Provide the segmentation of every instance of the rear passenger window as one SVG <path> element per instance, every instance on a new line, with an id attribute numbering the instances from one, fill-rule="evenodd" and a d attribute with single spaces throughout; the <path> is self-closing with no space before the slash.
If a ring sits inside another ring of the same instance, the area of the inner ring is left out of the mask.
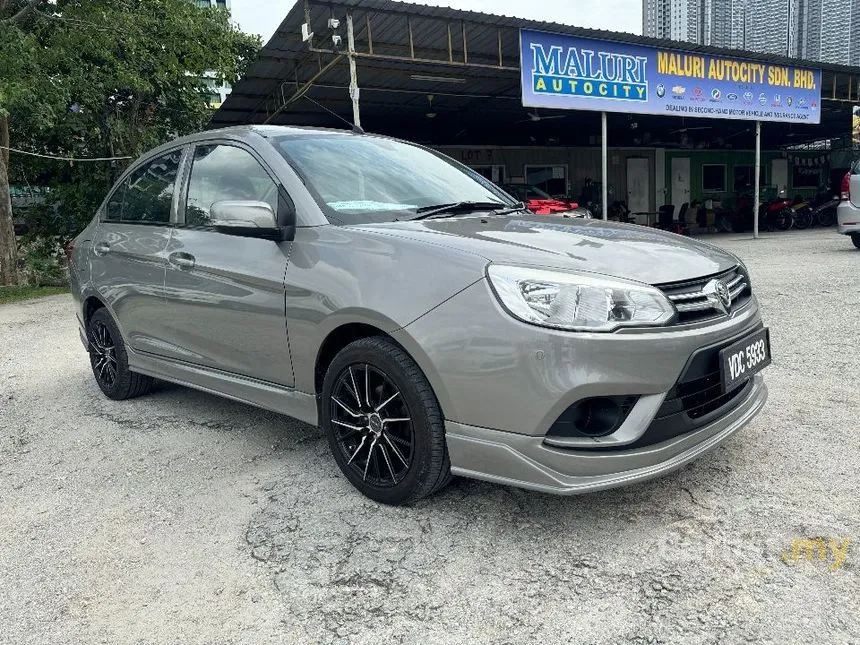
<path id="1" fill-rule="evenodd" d="M 108 202 L 105 216 L 106 220 L 133 223 L 146 223 L 169 224 L 172 202 L 182 151 L 178 150 L 154 159 L 131 173 L 113 193 Z"/>
<path id="2" fill-rule="evenodd" d="M 274 212 L 278 212 L 278 186 L 254 157 L 246 151 L 234 146 L 226 145 L 207 145 L 196 148 L 189 182 L 185 218 L 186 224 L 190 226 L 207 226 L 211 222 L 210 211 L 212 205 L 219 201 L 262 201 L 268 203 Z"/>

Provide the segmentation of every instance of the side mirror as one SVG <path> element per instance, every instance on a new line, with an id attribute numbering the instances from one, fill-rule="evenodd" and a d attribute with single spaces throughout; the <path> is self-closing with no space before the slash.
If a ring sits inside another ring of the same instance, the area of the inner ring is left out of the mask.
<path id="1" fill-rule="evenodd" d="M 275 214 L 272 208 L 268 203 L 260 201 L 240 201 L 227 200 L 215 202 L 210 209 L 211 225 L 219 229 L 258 229 L 272 231 L 278 228 Z"/>
<path id="2" fill-rule="evenodd" d="M 267 202 L 254 201 L 225 200 L 213 203 L 210 209 L 210 224 L 219 232 L 230 235 L 270 239 L 277 242 L 292 241 L 295 234 L 295 225 L 280 226 L 276 215 L 272 208 Z"/>

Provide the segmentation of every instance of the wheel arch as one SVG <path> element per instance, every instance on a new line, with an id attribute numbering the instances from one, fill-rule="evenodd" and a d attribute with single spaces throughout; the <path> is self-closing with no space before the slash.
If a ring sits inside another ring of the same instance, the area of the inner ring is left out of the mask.
<path id="1" fill-rule="evenodd" d="M 405 352 L 417 365 L 428 381 L 442 410 L 443 417 L 448 418 L 446 414 L 450 405 L 450 400 L 444 387 L 430 360 L 414 340 L 406 334 L 404 329 L 400 329 L 392 334 L 372 324 L 364 322 L 348 322 L 340 325 L 329 332 L 319 347 L 314 369 L 314 389 L 317 399 L 318 414 L 322 417 L 321 412 L 322 390 L 324 378 L 329 366 L 337 353 L 352 342 L 369 337 L 382 337 L 388 340 Z"/>
<path id="2" fill-rule="evenodd" d="M 106 303 L 99 297 L 95 295 L 90 295 L 85 298 L 82 304 L 82 309 L 83 321 L 85 328 L 89 323 L 90 319 L 97 309 L 106 308 L 109 310 Z"/>

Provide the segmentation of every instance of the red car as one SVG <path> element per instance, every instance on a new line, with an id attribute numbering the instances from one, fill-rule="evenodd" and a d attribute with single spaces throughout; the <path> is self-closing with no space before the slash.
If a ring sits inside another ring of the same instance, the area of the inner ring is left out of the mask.
<path id="1" fill-rule="evenodd" d="M 536 186 L 524 184 L 506 184 L 501 187 L 507 192 L 524 203 L 529 210 L 536 214 L 543 215 L 566 213 L 576 211 L 576 216 L 584 216 L 584 210 L 580 213 L 578 203 L 554 198 Z"/>

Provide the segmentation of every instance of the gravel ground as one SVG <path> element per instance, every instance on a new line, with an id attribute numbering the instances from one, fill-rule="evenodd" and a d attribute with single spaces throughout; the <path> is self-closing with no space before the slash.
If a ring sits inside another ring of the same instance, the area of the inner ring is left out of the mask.
<path id="1" fill-rule="evenodd" d="M 414 508 L 385 508 L 358 496 L 338 473 L 319 430 L 267 412 L 168 384 L 142 399 L 118 403 L 105 399 L 93 383 L 67 295 L 0 307 L 0 643 L 62 643 L 622 643 L 860 643 L 860 505 L 860 445 L 856 391 L 860 362 L 852 331 L 860 300 L 856 277 L 860 256 L 847 239 L 827 229 L 768 235 L 758 242 L 732 235 L 711 239 L 746 259 L 772 335 L 774 362 L 767 373 L 771 399 L 760 416 L 726 445 L 684 469 L 649 484 L 566 499 L 462 479 Z M 850 539 L 846 559 L 783 561 L 796 538 Z"/>

